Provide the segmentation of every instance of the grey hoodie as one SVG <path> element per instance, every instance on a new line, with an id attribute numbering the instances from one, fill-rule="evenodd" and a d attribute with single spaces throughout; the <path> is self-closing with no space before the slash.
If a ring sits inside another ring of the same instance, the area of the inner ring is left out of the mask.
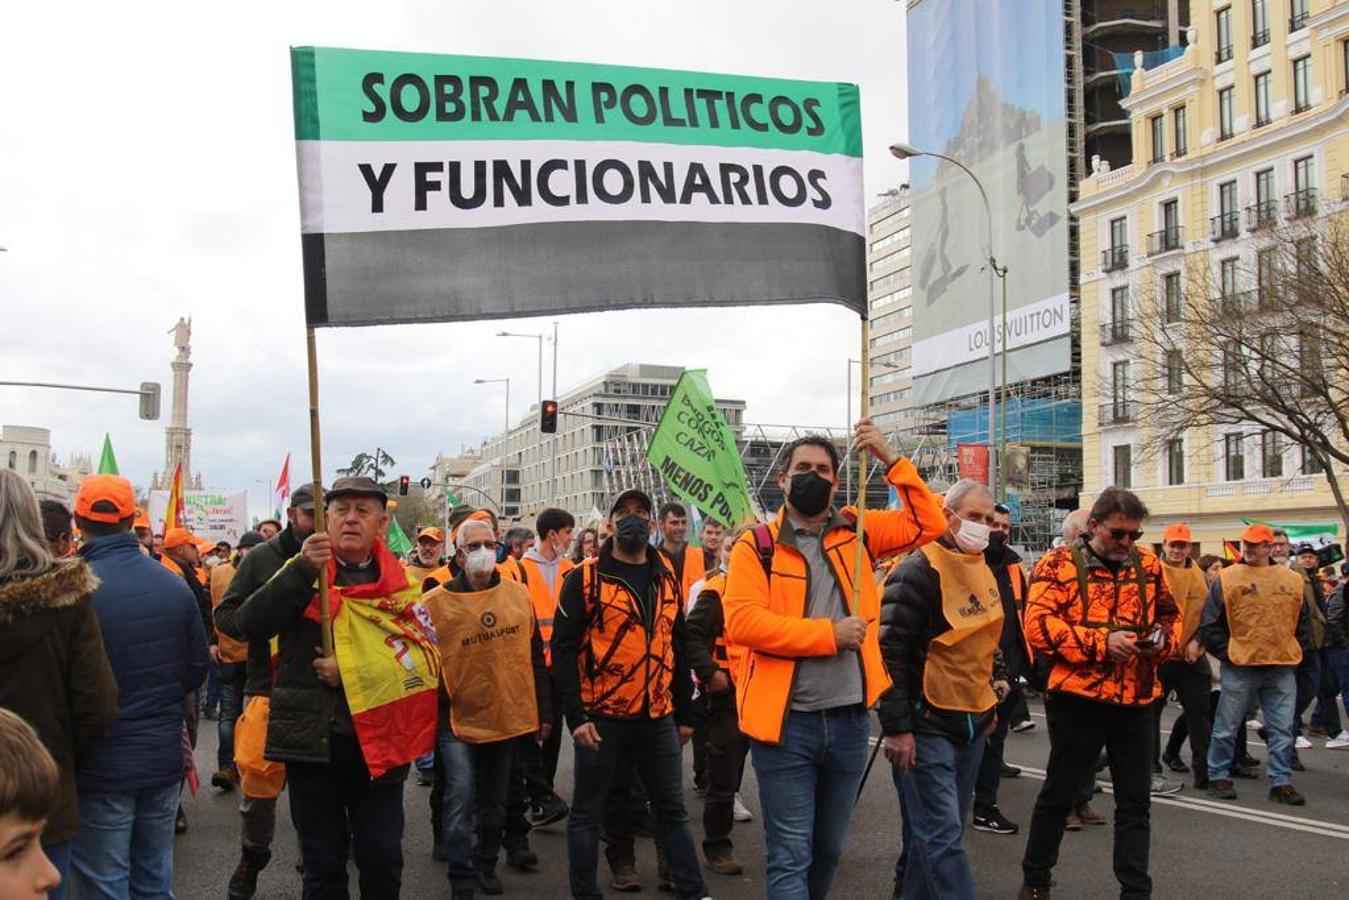
<path id="1" fill-rule="evenodd" d="M 555 596 L 557 592 L 558 574 L 559 566 L 564 557 L 560 554 L 551 561 L 545 558 L 532 547 L 523 554 L 523 559 L 528 559 L 537 565 L 544 578 L 545 583 L 550 594 Z"/>

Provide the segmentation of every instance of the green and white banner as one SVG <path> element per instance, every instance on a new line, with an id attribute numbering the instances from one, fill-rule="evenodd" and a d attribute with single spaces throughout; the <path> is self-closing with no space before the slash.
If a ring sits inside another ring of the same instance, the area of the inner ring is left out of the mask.
<path id="1" fill-rule="evenodd" d="M 687 370 L 682 373 L 649 443 L 648 461 L 664 480 L 670 490 L 705 514 L 732 528 L 756 518 L 756 512 L 749 495 L 747 475 L 733 434 L 717 407 L 704 370 Z"/>
<path id="2" fill-rule="evenodd" d="M 836 302 L 866 314 L 864 210 L 858 92 L 854 85 L 557 62 L 302 47 L 291 49 L 308 322 L 312 325 L 354 325 L 535 315 L 626 307 Z"/>

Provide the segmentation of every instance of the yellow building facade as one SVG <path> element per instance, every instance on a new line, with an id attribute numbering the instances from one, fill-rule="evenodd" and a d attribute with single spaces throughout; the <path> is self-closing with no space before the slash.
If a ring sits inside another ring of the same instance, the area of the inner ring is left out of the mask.
<path id="1" fill-rule="evenodd" d="M 1349 0 L 1191 0 L 1186 47 L 1177 57 L 1150 66 L 1139 54 L 1124 107 L 1130 115 L 1134 163 L 1115 170 L 1095 162 L 1072 207 L 1080 222 L 1084 470 L 1084 505 L 1106 485 L 1128 486 L 1148 504 L 1153 515 L 1147 540 L 1157 541 L 1165 523 L 1190 522 L 1202 551 L 1221 554 L 1221 539 L 1237 537 L 1244 516 L 1291 524 L 1335 523 L 1340 519 L 1324 477 L 1296 446 L 1251 428 L 1190 429 L 1182 439 L 1165 444 L 1150 430 L 1136 399 L 1141 368 L 1158 362 L 1141 358 L 1139 316 L 1165 323 L 1165 310 L 1143 309 L 1141 304 L 1183 303 L 1186 289 L 1198 283 L 1221 285 L 1223 293 L 1255 288 L 1258 250 L 1273 239 L 1270 224 L 1339 214 L 1349 203 Z"/>

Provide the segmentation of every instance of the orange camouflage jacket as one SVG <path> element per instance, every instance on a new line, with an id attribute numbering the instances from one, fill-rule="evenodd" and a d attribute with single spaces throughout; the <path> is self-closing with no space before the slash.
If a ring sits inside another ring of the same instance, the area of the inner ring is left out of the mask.
<path id="1" fill-rule="evenodd" d="M 1082 541 L 1054 549 L 1039 560 L 1032 571 L 1025 611 L 1025 635 L 1032 648 L 1052 661 L 1047 690 L 1070 693 L 1092 700 L 1128 706 L 1148 705 L 1161 693 L 1156 670 L 1161 661 L 1174 651 L 1173 630 L 1179 611 L 1163 577 L 1161 563 L 1153 553 L 1141 549 L 1115 573 L 1097 559 Z M 1153 656 L 1138 655 L 1126 662 L 1113 661 L 1105 651 L 1110 631 L 1127 630 L 1142 636 L 1161 623 L 1168 642 L 1165 652 Z"/>

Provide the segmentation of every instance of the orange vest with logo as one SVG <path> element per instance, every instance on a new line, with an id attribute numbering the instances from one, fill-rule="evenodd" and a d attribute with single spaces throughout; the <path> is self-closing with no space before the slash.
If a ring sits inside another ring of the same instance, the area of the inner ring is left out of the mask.
<path id="1" fill-rule="evenodd" d="M 1274 565 L 1254 566 L 1239 563 L 1223 569 L 1219 572 L 1230 635 L 1227 657 L 1232 664 L 1243 666 L 1268 665 L 1298 665 L 1302 659 L 1302 650 L 1297 638 L 1297 627 L 1303 604 L 1304 579 L 1287 567 Z"/>
<path id="2" fill-rule="evenodd" d="M 551 667 L 551 641 L 557 604 L 564 578 L 576 565 L 564 557 L 558 563 L 554 585 L 550 591 L 539 564 L 526 558 L 518 562 L 525 575 L 525 584 L 528 589 L 544 646 L 547 663 Z"/>
<path id="3" fill-rule="evenodd" d="M 211 569 L 209 588 L 213 613 L 221 601 L 237 569 L 230 563 L 222 563 Z M 218 651 L 222 662 L 229 663 L 247 662 L 247 644 L 231 637 L 216 629 Z"/>
<path id="4" fill-rule="evenodd" d="M 581 652 L 578 658 L 582 702 L 587 714 L 618 718 L 661 717 L 673 712 L 672 688 L 674 664 L 673 626 L 682 604 L 677 581 L 664 565 L 652 585 L 655 596 L 653 620 L 648 626 L 636 599 L 623 583 L 599 575 L 596 560 L 586 560 L 580 566 L 587 621 Z"/>
<path id="5" fill-rule="evenodd" d="M 942 615 L 950 627 L 929 642 L 924 673 L 924 696 L 928 702 L 939 709 L 971 713 L 982 713 L 994 707 L 998 701 L 991 687 L 994 659 L 1001 635 L 1004 614 L 996 578 L 981 554 L 959 553 L 933 541 L 919 549 L 938 575 L 942 594 Z"/>
<path id="6" fill-rule="evenodd" d="M 1207 600 L 1208 588 L 1201 570 L 1193 561 L 1187 558 L 1183 565 L 1175 566 L 1162 559 L 1163 576 L 1180 610 L 1179 628 L 1177 647 L 1182 650 L 1196 634 L 1200 623 L 1203 608 Z"/>
<path id="7" fill-rule="evenodd" d="M 449 699 L 450 725 L 456 737 L 466 743 L 476 744 L 506 740 L 539 730 L 531 647 L 534 619 L 528 592 L 518 583 L 504 580 L 482 592 L 453 593 L 440 586 L 422 597 L 434 623 L 440 650 L 442 688 Z"/>

